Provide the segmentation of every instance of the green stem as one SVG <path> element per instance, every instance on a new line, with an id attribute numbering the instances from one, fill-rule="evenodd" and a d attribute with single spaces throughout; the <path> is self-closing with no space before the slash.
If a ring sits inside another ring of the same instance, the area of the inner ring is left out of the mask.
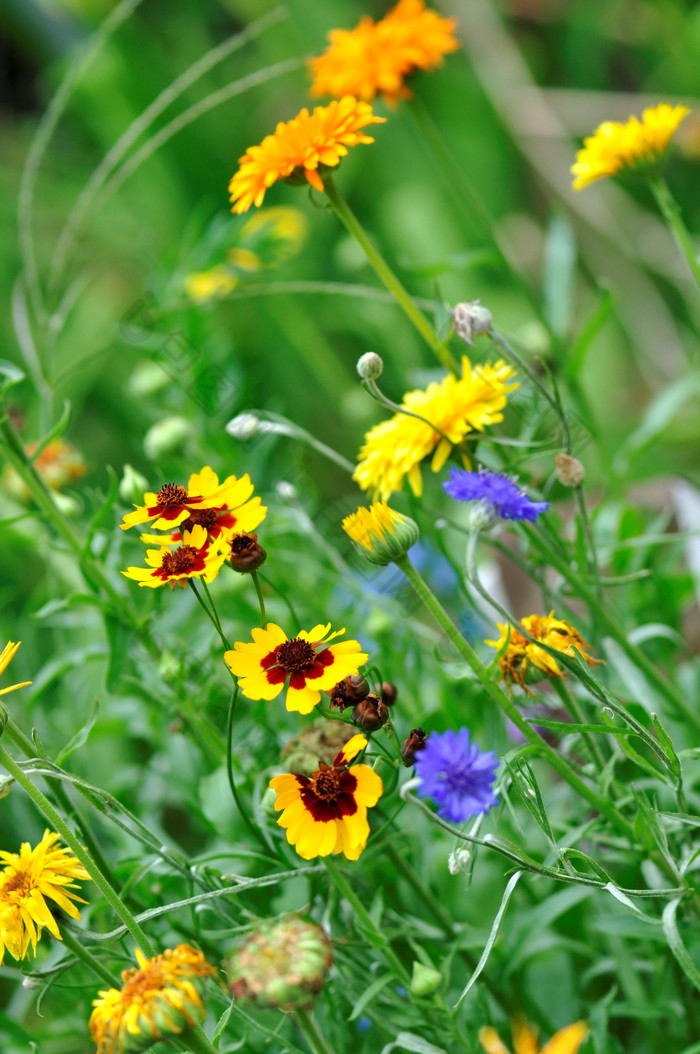
<path id="1" fill-rule="evenodd" d="M 257 571 L 255 570 L 250 573 L 255 587 L 260 608 L 261 628 L 265 629 L 266 623 L 266 610 L 261 585 Z"/>
<path id="2" fill-rule="evenodd" d="M 199 604 L 209 619 L 226 649 L 231 651 L 231 646 L 224 634 L 217 613 L 208 607 L 198 590 L 193 579 L 189 577 L 188 583 Z"/>
<path id="3" fill-rule="evenodd" d="M 323 860 L 328 872 L 339 891 L 351 906 L 364 927 L 382 949 L 384 955 L 393 968 L 397 977 L 406 988 L 410 988 L 411 978 L 409 972 L 389 944 L 386 936 L 376 925 L 352 887 L 334 861 L 328 857 Z"/>
<path id="4" fill-rule="evenodd" d="M 578 701 L 573 693 L 569 691 L 568 687 L 563 679 L 557 678 L 552 678 L 553 685 L 564 707 L 575 722 L 582 724 L 586 722 Z M 590 733 L 580 733 L 586 744 L 592 759 L 599 773 L 605 769 L 606 762 L 599 745 L 594 734 Z"/>
<path id="5" fill-rule="evenodd" d="M 294 1012 L 294 1017 L 300 1029 L 303 1033 L 312 1051 L 316 1054 L 335 1054 L 332 1048 L 321 1032 L 315 1020 L 311 1011 L 306 1009 L 300 1009 Z"/>
<path id="6" fill-rule="evenodd" d="M 99 959 L 83 946 L 80 942 L 68 929 L 64 928 L 62 935 L 63 943 L 75 956 L 81 960 L 98 976 L 111 987 L 119 987 L 120 982 Z"/>
<path id="7" fill-rule="evenodd" d="M 535 746 L 540 754 L 547 759 L 550 765 L 577 793 L 633 842 L 634 832 L 631 824 L 606 798 L 587 785 L 570 767 L 564 758 L 559 755 L 522 716 L 510 698 L 492 679 L 474 651 L 461 634 L 419 573 L 413 566 L 406 555 L 395 561 L 411 583 L 422 601 L 434 617 L 450 641 L 465 660 L 489 695 L 506 717 L 513 722 L 529 744 Z"/>
<path id="8" fill-rule="evenodd" d="M 356 240 L 365 253 L 369 262 L 384 285 L 393 294 L 402 310 L 418 331 L 444 367 L 455 374 L 459 373 L 458 367 L 451 354 L 434 332 L 430 324 L 369 238 L 364 229 L 339 192 L 330 173 L 325 171 L 323 177 L 325 191 L 337 215 L 348 231 Z"/>
<path id="9" fill-rule="evenodd" d="M 672 194 L 665 180 L 662 176 L 649 177 L 649 185 L 661 212 L 674 237 L 677 245 L 686 260 L 698 287 L 700 287 L 700 259 L 682 217 L 679 207 Z"/>
<path id="10" fill-rule="evenodd" d="M 61 836 L 88 873 L 104 898 L 125 926 L 140 949 L 147 955 L 151 956 L 155 954 L 154 947 L 129 910 L 60 815 L 46 797 L 32 782 L 0 743 L 0 763 L 25 791 L 39 811 L 44 815 L 53 829 Z"/>
<path id="11" fill-rule="evenodd" d="M 232 795 L 239 813 L 248 828 L 267 853 L 270 847 L 261 832 L 251 820 L 240 799 L 234 776 L 232 756 L 234 717 L 238 695 L 238 685 L 234 684 L 227 717 L 226 754 L 227 777 Z"/>
<path id="12" fill-rule="evenodd" d="M 189 1052 L 189 1054 L 220 1054 L 212 1044 L 200 1028 L 187 1028 L 178 1036 L 170 1037 L 175 1044 L 183 1051 Z"/>

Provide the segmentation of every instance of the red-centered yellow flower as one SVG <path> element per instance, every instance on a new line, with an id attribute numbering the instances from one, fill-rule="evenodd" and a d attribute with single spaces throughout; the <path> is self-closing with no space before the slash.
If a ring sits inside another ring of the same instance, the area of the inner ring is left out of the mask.
<path id="1" fill-rule="evenodd" d="M 309 60 L 313 80 L 311 91 L 312 97 L 353 95 L 370 102 L 379 94 L 393 108 L 401 98 L 411 98 L 411 92 L 404 83 L 405 79 L 418 70 L 432 70 L 442 64 L 444 55 L 457 50 L 458 43 L 454 35 L 455 21 L 425 7 L 423 0 L 402 0 L 378 23 L 366 15 L 353 30 L 335 29 L 328 34 L 330 45 L 323 55 Z"/>
<path id="2" fill-rule="evenodd" d="M 27 958 L 30 943 L 33 953 L 45 927 L 56 939 L 63 939 L 45 898 L 52 900 L 73 919 L 82 918 L 73 902 L 85 903 L 73 890 L 79 888 L 74 879 L 88 880 L 90 876 L 69 849 L 54 845 L 60 840 L 58 834 L 45 830 L 43 838 L 34 849 L 29 843 L 22 843 L 19 853 L 0 851 L 0 932 L 0 964 L 3 960 L 5 949 L 17 960 Z"/>
<path id="3" fill-rule="evenodd" d="M 206 979 L 217 972 L 198 951 L 185 943 L 148 959 L 136 948 L 138 967 L 122 971 L 123 987 L 100 991 L 94 1002 L 89 1024 L 90 1033 L 97 1046 L 97 1054 L 129 1054 L 146 1049 L 156 1042 L 180 1034 L 185 1028 L 202 1024 L 207 1014 L 202 998 Z"/>
<path id="4" fill-rule="evenodd" d="M 417 390 L 406 393 L 400 406 L 423 419 L 399 413 L 375 426 L 367 433 L 353 477 L 362 489 L 371 491 L 372 498 L 386 501 L 394 491 L 400 490 L 406 477 L 413 492 L 418 497 L 422 492 L 421 462 L 429 453 L 433 455 L 431 466 L 434 472 L 441 471 L 454 446 L 460 445 L 473 431 L 479 431 L 502 420 L 508 393 L 519 387 L 519 383 L 508 383 L 515 373 L 514 369 L 503 360 L 473 367 L 465 355 L 462 359 L 462 378 L 450 374 L 439 382 L 433 382 L 424 390 Z"/>
<path id="5" fill-rule="evenodd" d="M 356 674 L 368 658 L 357 641 L 349 640 L 330 645 L 329 641 L 343 634 L 344 629 L 330 633 L 331 625 L 318 625 L 309 631 L 301 631 L 291 640 L 280 627 L 273 623 L 268 623 L 267 628 L 252 629 L 253 643 L 235 642 L 233 650 L 225 652 L 224 658 L 231 671 L 239 680 L 241 690 L 246 697 L 253 700 L 277 698 L 287 683 L 286 710 L 309 714 L 321 699 L 321 691 L 331 688 L 344 677 Z"/>
<path id="6" fill-rule="evenodd" d="M 626 171 L 642 173 L 656 170 L 663 161 L 671 140 L 680 123 L 690 112 L 689 108 L 663 103 L 644 110 L 641 121 L 635 116 L 631 116 L 626 123 L 605 121 L 599 126 L 591 137 L 584 139 L 584 146 L 577 154 L 577 159 L 571 170 L 574 176 L 573 189 L 579 190 L 600 179 L 616 175 Z"/>
<path id="7" fill-rule="evenodd" d="M 182 540 L 182 530 L 191 530 L 196 525 L 203 525 L 212 539 L 224 531 L 232 533 L 251 531 L 261 523 L 267 512 L 259 497 L 252 497 L 254 488 L 247 473 L 240 478 L 230 474 L 220 485 L 218 477 L 209 466 L 190 476 L 187 488 L 172 483 L 164 484 L 158 493 L 147 492 L 144 496 L 145 505 L 126 515 L 121 524 L 123 530 L 152 520 L 151 529 L 172 531 L 178 525 L 181 530 L 170 535 L 173 542 Z"/>
<path id="8" fill-rule="evenodd" d="M 0 655 L 0 675 L 4 673 L 20 646 L 21 642 L 14 643 L 9 641 Z M 20 688 L 31 684 L 33 682 L 22 682 L 0 689 L 0 696 Z"/>
<path id="9" fill-rule="evenodd" d="M 516 630 L 512 628 L 507 649 L 498 661 L 502 679 L 510 683 L 517 683 L 527 692 L 527 684 L 539 683 L 544 675 L 563 678 L 565 674 L 551 654 L 531 641 Z M 588 655 L 590 647 L 577 630 L 564 620 L 554 618 L 552 610 L 547 616 L 533 615 L 522 618 L 519 622 L 531 636 L 554 649 L 573 656 L 573 646 L 591 667 L 603 661 Z M 508 636 L 508 626 L 498 623 L 500 635 L 499 640 L 487 640 L 486 643 L 498 649 L 502 648 Z"/>
<path id="10" fill-rule="evenodd" d="M 321 763 L 320 768 L 309 776 L 297 774 L 285 774 L 274 777 L 269 784 L 277 793 L 275 808 L 283 811 L 277 823 L 285 829 L 287 840 L 304 860 L 341 852 L 349 859 L 356 860 L 365 847 L 370 832 L 366 809 L 375 805 L 383 791 L 382 779 L 371 767 L 362 764 L 350 767 L 352 762 L 368 744 L 364 735 L 354 735 L 336 757 L 332 766 Z"/>
<path id="11" fill-rule="evenodd" d="M 514 1021 L 511 1026 L 514 1046 L 514 1054 L 577 1054 L 590 1029 L 583 1021 L 579 1021 L 560 1030 L 540 1049 L 538 1042 L 538 1031 L 523 1021 Z M 486 1054 L 509 1054 L 508 1050 L 492 1027 L 485 1027 L 479 1031 L 479 1040 Z"/>
<path id="12" fill-rule="evenodd" d="M 183 543 L 173 550 L 164 544 L 159 550 L 151 549 L 146 551 L 147 568 L 133 566 L 120 573 L 138 582 L 140 586 L 155 588 L 168 583 L 173 590 L 176 584 L 182 588 L 186 587 L 188 579 L 203 578 L 207 584 L 215 578 L 226 558 L 229 547 L 223 535 L 214 541 L 209 541 L 206 529 L 200 525 L 195 525 L 191 531 L 184 531 Z"/>
<path id="13" fill-rule="evenodd" d="M 233 213 L 243 213 L 253 205 L 260 206 L 269 187 L 277 181 L 289 178 L 306 182 L 323 193 L 324 187 L 319 168 L 334 168 L 348 152 L 348 148 L 363 143 L 373 143 L 373 138 L 360 131 L 365 127 L 386 120 L 373 114 L 371 106 L 348 95 L 323 107 L 315 107 L 312 114 L 305 108 L 291 121 L 278 124 L 274 133 L 265 137 L 261 144 L 250 147 L 239 160 L 239 168 L 231 180 L 229 187 Z"/>

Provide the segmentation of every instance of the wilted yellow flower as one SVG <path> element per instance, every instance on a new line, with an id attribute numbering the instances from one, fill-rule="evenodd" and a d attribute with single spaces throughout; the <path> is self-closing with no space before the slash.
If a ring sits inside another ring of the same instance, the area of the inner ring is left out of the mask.
<path id="1" fill-rule="evenodd" d="M 324 54 L 309 60 L 313 79 L 311 90 L 312 97 L 327 95 L 338 97 L 349 94 L 371 102 L 379 93 L 389 105 L 395 106 L 400 98 L 410 98 L 411 94 L 404 80 L 418 70 L 430 70 L 442 65 L 444 55 L 457 49 L 458 43 L 454 35 L 455 21 L 425 7 L 423 0 L 402 0 L 378 23 L 366 15 L 353 30 L 334 29 L 328 35 L 330 45 Z"/>
<path id="2" fill-rule="evenodd" d="M 26 958 L 31 943 L 33 953 L 44 928 L 61 941 L 61 934 L 45 898 L 52 900 L 73 919 L 82 918 L 73 902 L 86 903 L 71 890 L 78 888 L 74 879 L 88 880 L 90 876 L 68 848 L 54 846 L 60 839 L 58 834 L 46 830 L 42 839 L 34 849 L 28 842 L 22 843 L 19 853 L 0 851 L 0 864 L 4 865 L 0 873 L 0 964 L 3 960 L 5 949 L 17 960 Z"/>
<path id="3" fill-rule="evenodd" d="M 416 497 L 422 493 L 421 461 L 432 452 L 432 469 L 435 473 L 443 467 L 454 446 L 460 445 L 469 434 L 501 421 L 508 393 L 519 387 L 518 383 L 508 383 L 515 373 L 514 369 L 503 360 L 473 367 L 465 355 L 462 359 L 462 378 L 450 374 L 440 382 L 433 382 L 424 390 L 407 392 L 400 406 L 426 420 L 399 413 L 375 426 L 367 433 L 353 477 L 363 490 L 369 490 L 374 498 L 385 500 L 395 491 L 400 490 L 406 477 Z"/>
<path id="4" fill-rule="evenodd" d="M 538 1031 L 523 1021 L 514 1021 L 511 1026 L 514 1046 L 514 1054 L 576 1054 L 589 1032 L 588 1026 L 581 1020 L 558 1031 L 541 1049 L 538 1044 Z M 509 1054 L 508 1050 L 492 1027 L 485 1027 L 479 1031 L 479 1040 L 486 1054 Z"/>
<path id="5" fill-rule="evenodd" d="M 344 519 L 342 523 L 343 529 L 353 542 L 358 550 L 369 562 L 384 566 L 406 554 L 419 537 L 418 527 L 413 520 L 394 511 L 384 502 L 376 502 L 369 508 L 359 507 L 357 511 Z"/>
<path id="6" fill-rule="evenodd" d="M 528 692 L 526 685 L 537 683 L 546 675 L 561 678 L 565 675 L 552 655 L 544 649 L 533 643 L 515 629 L 511 629 L 510 638 L 507 649 L 498 662 L 502 680 L 518 684 Z M 564 620 L 555 618 L 552 610 L 547 616 L 533 615 L 522 618 L 519 622 L 531 636 L 554 649 L 573 656 L 572 646 L 576 648 L 590 666 L 603 662 L 587 654 L 590 647 L 577 630 Z M 487 640 L 484 642 L 500 650 L 508 637 L 508 626 L 498 623 L 500 634 L 499 640 Z"/>
<path id="7" fill-rule="evenodd" d="M 8 642 L 0 655 L 0 675 L 4 672 L 19 648 L 21 643 Z M 8 693 L 32 683 L 33 682 L 22 682 L 0 689 L 0 696 Z"/>
<path id="8" fill-rule="evenodd" d="M 606 121 L 601 124 L 592 136 L 584 139 L 584 146 L 577 154 L 577 159 L 571 170 L 574 176 L 573 189 L 578 190 L 599 179 L 615 175 L 625 171 L 647 172 L 658 167 L 663 160 L 673 136 L 680 123 L 690 111 L 686 106 L 663 103 L 644 110 L 641 121 L 633 115 L 624 123 Z"/>
<path id="9" fill-rule="evenodd" d="M 216 972 L 200 952 L 185 943 L 148 959 L 136 948 L 136 956 L 139 966 L 122 972 L 123 987 L 100 991 L 94 1002 L 89 1024 L 91 1036 L 97 1045 L 97 1054 L 129 1054 L 146 1049 L 157 1041 L 179 1034 L 186 1028 L 200 1024 L 207 1017 L 202 997 L 205 979 Z"/>
<path id="10" fill-rule="evenodd" d="M 348 147 L 373 142 L 373 138 L 362 132 L 362 128 L 386 120 L 373 114 L 371 106 L 348 95 L 323 107 L 315 107 L 312 114 L 305 108 L 291 121 L 278 124 L 274 133 L 265 137 L 261 144 L 250 147 L 239 160 L 239 169 L 234 175 L 229 186 L 233 212 L 243 213 L 253 205 L 260 206 L 267 190 L 273 183 L 291 177 L 307 183 L 323 193 L 324 188 L 318 167 L 335 167 L 348 152 Z"/>

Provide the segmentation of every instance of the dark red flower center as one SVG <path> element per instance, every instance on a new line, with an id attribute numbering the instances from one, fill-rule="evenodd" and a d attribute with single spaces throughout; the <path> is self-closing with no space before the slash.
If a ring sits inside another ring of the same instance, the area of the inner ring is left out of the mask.
<path id="1" fill-rule="evenodd" d="M 317 797 L 324 801 L 334 801 L 337 799 L 340 787 L 339 771 L 334 768 L 329 767 L 322 764 L 321 768 L 312 775 L 311 780 L 310 788 Z"/>
<path id="2" fill-rule="evenodd" d="M 157 495 L 156 501 L 159 506 L 169 507 L 175 505 L 180 505 L 187 501 L 189 497 L 188 491 L 183 487 L 179 485 L 171 483 L 163 485 Z"/>
<path id="3" fill-rule="evenodd" d="M 312 644 L 305 640 L 295 638 L 282 643 L 276 650 L 276 662 L 287 671 L 291 673 L 302 670 L 314 663 L 316 659 L 316 653 Z"/>
<path id="4" fill-rule="evenodd" d="M 218 511 L 213 508 L 206 508 L 202 509 L 190 509 L 190 514 L 188 519 L 180 525 L 180 531 L 191 531 L 195 525 L 200 525 L 209 530 L 217 524 L 218 518 Z"/>
<path id="5" fill-rule="evenodd" d="M 164 555 L 162 561 L 162 568 L 169 575 L 175 575 L 187 573 L 194 565 L 199 555 L 199 550 L 192 546 L 184 545 L 175 550 Z"/>
<path id="6" fill-rule="evenodd" d="M 344 768 L 329 767 L 322 763 L 320 768 L 309 777 L 297 776 L 300 786 L 300 795 L 303 804 L 316 821 L 325 822 L 355 814 L 359 808 L 354 796 L 358 785 L 355 775 Z"/>

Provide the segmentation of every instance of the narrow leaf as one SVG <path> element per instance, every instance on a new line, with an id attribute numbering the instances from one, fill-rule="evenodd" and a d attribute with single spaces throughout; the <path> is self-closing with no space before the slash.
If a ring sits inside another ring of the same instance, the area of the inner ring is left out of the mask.
<path id="1" fill-rule="evenodd" d="M 501 923 L 511 896 L 524 871 L 516 871 L 511 877 L 505 889 L 499 909 L 494 919 L 490 933 L 480 960 L 455 1005 L 455 1009 L 459 1007 L 466 996 L 473 986 L 485 967 L 498 935 Z"/>

